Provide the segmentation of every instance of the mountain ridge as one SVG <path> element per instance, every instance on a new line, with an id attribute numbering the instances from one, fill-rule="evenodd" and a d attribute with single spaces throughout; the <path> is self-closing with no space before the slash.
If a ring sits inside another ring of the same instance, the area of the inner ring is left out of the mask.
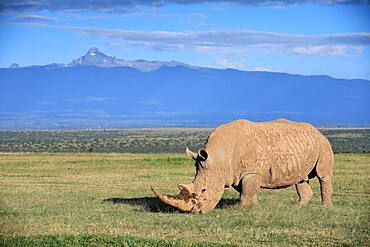
<path id="1" fill-rule="evenodd" d="M 131 67 L 141 71 L 146 72 L 157 70 L 163 66 L 167 66 L 171 67 L 176 66 L 183 66 L 187 67 L 196 68 L 196 66 L 189 65 L 185 63 L 174 61 L 151 61 L 143 59 L 129 60 L 117 58 L 116 56 L 109 56 L 102 52 L 96 47 L 91 47 L 86 54 L 76 59 L 73 59 L 70 63 L 66 64 L 62 63 L 53 63 L 45 65 L 38 65 L 22 66 L 22 67 L 15 63 L 13 63 L 7 68 L 15 68 L 38 67 L 63 67 L 86 66 L 109 67 Z"/>
<path id="2" fill-rule="evenodd" d="M 157 70 L 163 67 L 174 67 L 181 66 L 194 69 L 201 70 L 229 70 L 253 73 L 270 73 L 305 76 L 324 76 L 336 79 L 344 79 L 323 74 L 317 75 L 314 74 L 310 75 L 305 75 L 293 73 L 277 71 L 267 71 L 247 70 L 243 70 L 235 68 L 223 68 L 203 67 L 192 65 L 174 60 L 168 61 L 147 60 L 143 59 L 128 60 L 119 58 L 115 56 L 109 56 L 102 52 L 96 47 L 91 47 L 85 54 L 76 59 L 74 59 L 69 63 L 60 63 L 54 62 L 49 64 L 43 65 L 36 65 L 20 66 L 18 63 L 14 62 L 7 67 L 0 68 L 1 69 L 13 69 L 32 68 L 36 67 L 53 68 L 69 67 L 80 66 L 92 66 L 108 68 L 117 67 L 131 67 L 143 72 L 148 72 L 152 71 Z M 89 58 L 93 52 L 104 59 L 109 59 L 114 64 L 102 64 L 100 59 L 100 61 L 91 62 Z M 369 81 L 368 79 L 358 78 L 352 78 L 344 80 L 362 80 Z M 145 67 L 146 64 L 149 67 Z"/>
<path id="3" fill-rule="evenodd" d="M 305 121 L 320 126 L 370 126 L 370 81 L 362 79 L 338 79 L 323 75 L 304 76 L 278 72 L 245 71 L 232 69 L 196 68 L 179 65 L 173 66 L 163 65 L 155 70 L 145 71 L 126 66 L 112 66 L 78 65 L 64 66 L 51 65 L 0 69 L 0 129 L 71 128 L 92 128 L 98 126 L 106 128 L 137 127 L 212 127 L 236 119 L 243 118 L 255 121 L 266 121 L 276 118 L 286 118 L 297 121 Z"/>

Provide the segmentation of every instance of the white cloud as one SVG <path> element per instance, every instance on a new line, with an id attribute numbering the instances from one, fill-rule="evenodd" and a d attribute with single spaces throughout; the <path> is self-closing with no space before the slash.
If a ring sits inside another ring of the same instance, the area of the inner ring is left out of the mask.
<path id="1" fill-rule="evenodd" d="M 41 11 L 45 10 L 52 11 L 90 11 L 113 12 L 126 12 L 131 10 L 138 6 L 144 6 L 159 7 L 171 4 L 179 4 L 184 5 L 195 4 L 210 3 L 215 5 L 228 3 L 249 6 L 283 6 L 297 4 L 317 4 L 326 5 L 349 4 L 369 4 L 369 0 L 285 0 L 216 0 L 193 0 L 189 1 L 183 0 L 121 0 L 99 1 L 94 0 L 72 1 L 40 0 L 4 0 L 0 2 L 0 12 L 13 12 L 36 11 Z"/>
<path id="2" fill-rule="evenodd" d="M 87 96 L 84 100 L 84 101 L 93 102 L 99 102 L 110 101 L 120 99 L 117 97 L 113 97 L 97 96 Z"/>
<path id="3" fill-rule="evenodd" d="M 302 55 L 322 55 L 341 56 L 348 55 L 350 51 L 348 50 L 352 47 L 349 46 L 341 45 L 340 46 L 336 45 L 325 45 L 321 46 L 317 46 L 297 47 L 291 48 L 292 53 Z"/>
<path id="4" fill-rule="evenodd" d="M 281 68 L 268 68 L 264 66 L 257 66 L 253 68 L 253 71 L 264 72 L 274 72 L 285 73 L 286 71 L 285 69 Z"/>
<path id="5" fill-rule="evenodd" d="M 305 55 L 321 55 L 338 56 L 360 54 L 364 47 L 370 46 L 370 33 L 365 32 L 359 33 L 355 33 L 320 35 L 301 35 L 282 33 L 247 30 L 221 31 L 187 31 L 183 32 L 165 31 L 150 31 L 100 28 L 75 26 L 58 26 L 41 23 L 27 23 L 30 25 L 54 29 L 70 30 L 82 35 L 90 35 L 95 38 L 99 37 L 118 41 L 127 46 L 137 47 L 141 46 L 158 50 L 168 51 L 189 50 L 201 53 L 210 53 L 228 55 L 247 55 L 251 54 L 266 55 L 284 55 L 288 54 Z"/>
<path id="6" fill-rule="evenodd" d="M 226 68 L 243 69 L 245 65 L 245 61 L 243 60 L 241 60 L 237 62 L 232 62 L 227 59 L 223 58 L 221 59 L 217 59 L 212 63 L 216 66 L 218 66 Z"/>
<path id="7" fill-rule="evenodd" d="M 57 19 L 46 16 L 36 15 L 19 15 L 12 19 L 16 22 L 23 23 L 21 22 L 30 23 L 45 23 L 57 21 L 55 20 Z"/>
<path id="8" fill-rule="evenodd" d="M 364 50 L 364 47 L 362 46 L 353 46 L 352 48 L 355 52 L 356 53 L 359 55 L 362 55 Z"/>
<path id="9" fill-rule="evenodd" d="M 142 101 L 137 102 L 140 104 L 148 105 L 152 105 L 153 106 L 158 105 L 160 104 L 160 100 L 156 99 L 146 99 Z"/>
<path id="10" fill-rule="evenodd" d="M 270 72 L 269 71 L 271 70 L 267 68 L 262 66 L 256 66 L 254 69 L 254 71 Z"/>
<path id="11" fill-rule="evenodd" d="M 366 46 L 370 45 L 370 33 L 356 33 L 342 34 L 320 35 L 299 35 L 245 30 L 235 31 L 203 31 L 181 32 L 158 31 L 121 30 L 79 27 L 68 27 L 66 28 L 82 34 L 95 35 L 113 39 L 120 39 L 129 45 L 140 45 L 156 49 L 169 50 L 191 50 L 211 52 L 234 53 L 247 53 L 251 51 L 257 52 L 280 53 L 285 53 L 319 55 L 344 55 L 348 54 L 347 50 L 354 46 Z"/>

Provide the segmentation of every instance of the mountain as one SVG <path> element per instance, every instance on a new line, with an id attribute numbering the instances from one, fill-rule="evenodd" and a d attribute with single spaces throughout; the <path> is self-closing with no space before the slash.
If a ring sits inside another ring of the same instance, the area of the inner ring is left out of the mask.
<path id="1" fill-rule="evenodd" d="M 86 66 L 92 66 L 108 68 L 119 67 L 131 67 L 143 72 L 147 72 L 156 70 L 164 66 L 174 67 L 175 66 L 182 66 L 192 68 L 198 68 L 198 67 L 175 61 L 150 61 L 142 59 L 136 60 L 128 60 L 116 58 L 115 56 L 109 56 L 105 54 L 95 47 L 91 47 L 85 55 L 73 60 L 70 64 L 59 63 L 55 63 L 44 65 L 32 65 L 26 67 L 41 67 L 46 68 L 63 67 Z M 21 68 L 18 64 L 14 63 L 8 68 Z"/>
<path id="2" fill-rule="evenodd" d="M 20 67 L 19 64 L 15 63 L 13 63 L 8 67 L 11 68 L 19 68 Z"/>
<path id="3" fill-rule="evenodd" d="M 163 66 L 169 66 L 171 67 L 180 65 L 190 67 L 192 67 L 186 64 L 174 61 L 166 62 L 157 61 L 137 60 L 131 61 L 129 60 L 119 59 L 115 57 L 108 56 L 100 51 L 94 47 L 89 49 L 89 51 L 83 56 L 77 59 L 72 61 L 68 66 L 84 65 L 88 65 L 102 67 L 131 67 L 139 70 L 144 72 L 153 71 L 158 69 Z"/>
<path id="4" fill-rule="evenodd" d="M 242 71 L 231 69 L 222 69 L 200 68 L 180 65 L 174 66 L 163 64 L 155 70 L 140 70 L 132 66 L 118 66 L 121 60 L 107 56 L 96 49 L 90 49 L 87 54 L 68 65 L 54 64 L 50 65 L 0 69 L 0 129 L 35 128 L 72 128 L 111 127 L 212 126 L 235 119 L 244 118 L 256 121 L 263 121 L 282 117 L 299 121 L 307 121 L 319 126 L 370 126 L 370 81 L 358 79 L 354 80 L 337 79 L 326 76 L 305 76 L 282 73 Z M 140 63 L 150 62 L 143 60 L 136 60 Z"/>
<path id="5" fill-rule="evenodd" d="M 76 60 L 74 60 L 69 64 L 70 66 L 81 65 L 90 65 L 104 67 L 110 67 L 117 66 L 119 62 L 118 61 L 115 57 L 111 57 L 101 52 L 96 48 L 92 48 L 88 50 L 88 51 L 85 55 L 81 57 Z"/>

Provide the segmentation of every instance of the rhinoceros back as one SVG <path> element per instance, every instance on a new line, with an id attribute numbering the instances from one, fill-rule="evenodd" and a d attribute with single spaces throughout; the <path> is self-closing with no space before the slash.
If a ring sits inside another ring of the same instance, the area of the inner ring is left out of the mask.
<path id="1" fill-rule="evenodd" d="M 289 186 L 303 180 L 304 181 L 308 180 L 308 175 L 314 168 L 319 156 L 320 148 L 325 138 L 319 131 L 310 124 L 293 122 L 283 119 L 280 119 L 269 122 L 265 122 L 255 123 L 247 121 L 241 121 L 235 122 L 240 133 L 237 147 L 239 159 L 237 166 L 240 171 L 240 176 L 251 173 L 258 173 L 262 175 L 264 182 L 262 187 L 271 188 L 279 188 Z"/>

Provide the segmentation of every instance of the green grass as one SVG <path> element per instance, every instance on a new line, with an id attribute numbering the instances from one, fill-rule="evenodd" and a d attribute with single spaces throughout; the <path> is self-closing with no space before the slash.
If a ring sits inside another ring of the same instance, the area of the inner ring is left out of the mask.
<path id="1" fill-rule="evenodd" d="M 167 193 L 177 194 L 177 184 L 191 182 L 194 175 L 194 164 L 182 154 L 151 154 L 83 153 L 0 153 L 0 245 L 11 246 L 183 246 L 235 245 L 240 246 L 365 246 L 370 244 L 369 234 L 370 204 L 370 154 L 337 154 L 334 175 L 334 208 L 325 208 L 320 205 L 319 186 L 316 180 L 311 181 L 315 194 L 313 199 L 307 206 L 299 206 L 293 203 L 298 199 L 294 188 L 275 190 L 261 190 L 258 195 L 259 205 L 254 208 L 241 208 L 237 206 L 238 193 L 232 189 L 226 189 L 223 199 L 215 210 L 203 215 L 181 213 L 171 207 L 160 202 L 148 188 L 152 184 Z"/>

